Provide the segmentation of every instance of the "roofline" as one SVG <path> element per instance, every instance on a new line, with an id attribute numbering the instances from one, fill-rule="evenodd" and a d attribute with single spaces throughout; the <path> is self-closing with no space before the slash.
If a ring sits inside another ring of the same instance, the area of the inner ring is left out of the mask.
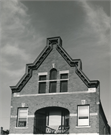
<path id="1" fill-rule="evenodd" d="M 110 133 L 110 127 L 108 123 L 107 119 L 102 106 L 101 99 L 100 102 L 99 106 L 100 110 L 99 113 L 102 114 L 103 121 L 105 122 L 105 126 L 106 126 L 109 133 Z"/>
<path id="2" fill-rule="evenodd" d="M 100 113 L 102 114 L 104 121 L 104 122 L 108 124 L 108 122 L 105 115 L 102 105 L 101 100 L 99 105 L 100 109 Z"/>
<path id="3" fill-rule="evenodd" d="M 53 48 L 53 44 L 50 44 L 46 46 L 40 54 L 35 60 L 33 63 L 26 64 L 26 70 L 24 75 L 23 76 L 15 86 L 10 86 L 10 87 L 12 91 L 12 93 L 16 92 L 20 92 L 21 90 L 25 85 L 31 77 L 32 76 L 32 72 L 33 70 L 37 70 L 42 63 L 47 57 L 49 55 Z M 82 71 L 82 63 L 81 59 L 72 59 L 67 52 L 63 49 L 61 45 L 57 44 L 56 45 L 56 49 L 60 54 L 66 61 L 71 67 L 75 67 L 76 71 L 76 73 L 87 86 L 88 87 L 97 87 L 99 85 L 99 81 L 97 80 L 90 81 Z M 55 39 L 56 39 L 61 37 L 55 37 Z M 52 38 L 49 38 L 46 40 L 51 39 L 52 41 Z"/>

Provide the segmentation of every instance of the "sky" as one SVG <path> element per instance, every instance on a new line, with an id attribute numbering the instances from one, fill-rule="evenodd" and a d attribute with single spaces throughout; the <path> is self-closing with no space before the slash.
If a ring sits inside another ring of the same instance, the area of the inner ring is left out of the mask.
<path id="1" fill-rule="evenodd" d="M 46 45 L 46 39 L 50 37 L 60 36 L 63 41 L 63 47 L 73 59 L 82 59 L 83 71 L 90 80 L 100 80 L 100 96 L 104 111 L 109 124 L 111 127 L 111 88 L 110 84 L 111 62 L 110 60 L 111 56 L 111 52 L 110 47 L 111 43 L 110 38 L 110 26 L 111 18 L 110 14 L 111 2 L 110 0 L 89 0 L 65 1 L 61 0 L 57 1 L 51 1 L 43 0 L 39 1 L 27 0 L 0 0 L 0 48 L 0 128 L 1 126 L 5 129 L 9 129 L 10 115 L 11 90 L 9 86 L 15 86 L 24 74 L 25 72 L 25 68 L 27 63 L 32 63 L 37 57 Z"/>

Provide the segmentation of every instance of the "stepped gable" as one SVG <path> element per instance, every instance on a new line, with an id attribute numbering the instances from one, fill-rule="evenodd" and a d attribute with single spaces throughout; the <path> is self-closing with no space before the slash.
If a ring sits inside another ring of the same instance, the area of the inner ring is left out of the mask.
<path id="1" fill-rule="evenodd" d="M 17 84 L 16 86 L 10 86 L 10 87 L 12 91 L 12 93 L 19 92 L 20 92 L 25 85 L 31 77 L 32 76 L 32 72 L 33 70 L 37 70 L 44 60 L 45 60 L 52 50 L 54 45 L 56 45 L 56 49 L 64 59 L 71 67 L 75 67 L 75 71 L 76 73 L 80 78 L 86 85 L 86 86 L 90 88 L 91 87 L 95 87 L 97 88 L 99 84 L 99 81 L 97 80 L 89 80 L 86 75 L 82 72 L 82 63 L 80 59 L 72 59 L 64 49 L 62 46 L 62 39 L 59 37 L 50 37 L 52 38 L 47 38 L 47 41 L 46 46 L 34 62 L 29 64 L 26 64 L 26 71 L 22 78 L 20 80 Z"/>

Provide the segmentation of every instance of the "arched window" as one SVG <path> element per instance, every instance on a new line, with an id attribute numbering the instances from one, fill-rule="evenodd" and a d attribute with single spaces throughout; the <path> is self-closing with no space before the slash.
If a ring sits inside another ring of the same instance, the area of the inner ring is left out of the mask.
<path id="1" fill-rule="evenodd" d="M 52 69 L 51 71 L 50 69 L 50 80 L 54 80 L 57 79 L 57 70 L 56 69 Z"/>
<path id="2" fill-rule="evenodd" d="M 51 93 L 55 93 L 56 91 L 57 79 L 56 81 L 57 77 L 57 70 L 56 69 L 52 69 L 51 71 L 50 69 L 50 76 L 49 81 L 50 79 L 49 92 Z"/>

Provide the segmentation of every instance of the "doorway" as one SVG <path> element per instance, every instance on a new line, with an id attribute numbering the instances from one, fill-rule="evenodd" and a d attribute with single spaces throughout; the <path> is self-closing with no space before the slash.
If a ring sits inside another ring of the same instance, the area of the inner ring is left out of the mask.
<path id="1" fill-rule="evenodd" d="M 69 126 L 69 111 L 67 109 L 59 107 L 48 107 L 40 109 L 35 112 L 34 125 L 34 134 L 52 134 L 57 133 L 62 134 L 67 132 L 68 134 Z"/>

